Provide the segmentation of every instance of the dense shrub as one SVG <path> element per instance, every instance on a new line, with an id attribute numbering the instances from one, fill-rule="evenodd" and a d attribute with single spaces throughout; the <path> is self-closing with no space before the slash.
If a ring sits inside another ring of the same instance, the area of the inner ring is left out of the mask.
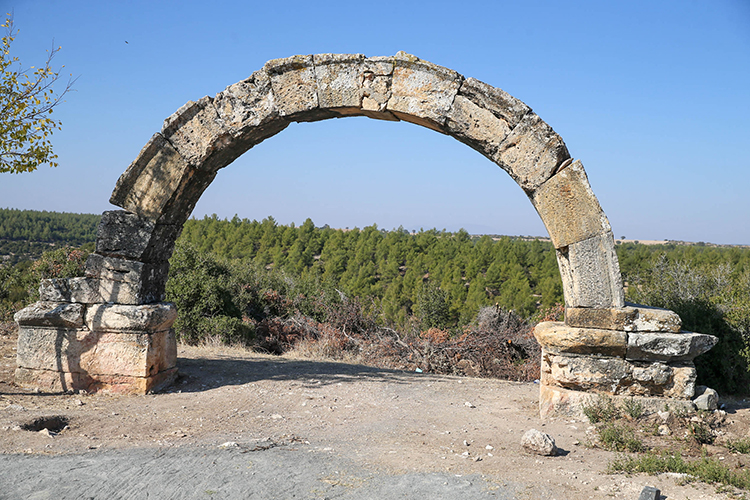
<path id="1" fill-rule="evenodd" d="M 683 329 L 718 336 L 719 342 L 713 349 L 695 360 L 699 383 L 713 387 L 721 393 L 739 394 L 750 392 L 750 270 L 739 271 L 729 264 L 707 265 L 696 267 L 685 261 L 670 261 L 663 255 L 649 268 L 632 277 L 628 293 L 629 299 L 639 303 L 670 309 L 679 314 L 683 321 Z"/>

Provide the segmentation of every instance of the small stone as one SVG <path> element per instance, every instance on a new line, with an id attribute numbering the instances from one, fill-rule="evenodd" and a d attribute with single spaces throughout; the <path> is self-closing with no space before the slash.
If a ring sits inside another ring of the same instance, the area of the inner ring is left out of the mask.
<path id="1" fill-rule="evenodd" d="M 470 443 L 468 441 L 464 440 L 463 443 L 464 446 L 470 446 Z"/>
<path id="2" fill-rule="evenodd" d="M 51 438 L 53 437 L 53 435 L 48 428 L 44 428 L 37 432 L 40 434 Z"/>
<path id="3" fill-rule="evenodd" d="M 229 441 L 219 445 L 219 448 L 237 448 L 240 446 L 235 442 Z"/>
<path id="4" fill-rule="evenodd" d="M 654 487 L 649 486 L 645 486 L 641 492 L 638 500 L 659 500 L 661 496 L 660 490 Z"/>
<path id="5" fill-rule="evenodd" d="M 663 424 L 658 426 L 658 434 L 662 436 L 666 436 L 671 435 L 671 430 L 667 425 Z"/>
<path id="6" fill-rule="evenodd" d="M 494 448 L 494 447 L 490 445 L 486 445 L 485 449 L 489 450 L 493 450 Z"/>
<path id="7" fill-rule="evenodd" d="M 693 402 L 699 410 L 714 410 L 718 408 L 719 395 L 715 390 L 704 386 L 697 386 L 695 392 L 696 397 Z"/>
<path id="8" fill-rule="evenodd" d="M 671 415 L 671 413 L 667 411 L 658 411 L 657 414 L 661 419 L 661 420 L 666 422 L 669 418 Z"/>
<path id="9" fill-rule="evenodd" d="M 543 456 L 552 456 L 556 455 L 558 451 L 554 439 L 550 435 L 534 429 L 530 429 L 523 436 L 521 440 L 521 444 L 526 451 Z"/>
<path id="10" fill-rule="evenodd" d="M 80 399 L 76 399 L 72 401 L 72 404 L 78 406 L 83 406 L 84 404 Z"/>
<path id="11" fill-rule="evenodd" d="M 471 408 L 476 408 L 476 406 L 470 402 L 466 402 L 465 401 L 464 406 Z"/>

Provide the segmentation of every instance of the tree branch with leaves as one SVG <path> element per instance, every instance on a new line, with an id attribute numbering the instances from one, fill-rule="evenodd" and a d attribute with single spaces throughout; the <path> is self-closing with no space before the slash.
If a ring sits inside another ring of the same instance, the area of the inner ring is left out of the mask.
<path id="1" fill-rule="evenodd" d="M 64 96 L 70 91 L 75 80 L 70 79 L 62 91 L 56 94 L 53 87 L 60 77 L 60 72 L 52 69 L 52 62 L 60 47 L 50 49 L 44 65 L 37 68 L 33 66 L 26 70 L 21 69 L 18 58 L 10 55 L 10 48 L 18 32 L 14 28 L 13 17 L 9 14 L 4 24 L 0 25 L 5 30 L 0 49 L 0 172 L 20 173 L 35 171 L 39 165 L 47 163 L 52 167 L 58 166 L 50 139 L 53 130 L 61 128 L 61 122 L 53 119 L 51 115 L 55 107 L 61 103 Z"/>

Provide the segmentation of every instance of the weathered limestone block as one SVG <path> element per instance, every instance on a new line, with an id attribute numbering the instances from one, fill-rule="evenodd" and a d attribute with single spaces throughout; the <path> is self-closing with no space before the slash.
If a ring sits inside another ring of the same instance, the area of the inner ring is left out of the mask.
<path id="1" fill-rule="evenodd" d="M 575 160 L 568 166 L 559 171 L 535 190 L 530 199 L 545 225 L 555 248 L 560 248 L 611 231 L 609 222 L 591 188 L 585 171 L 582 164 L 579 160 Z"/>
<path id="2" fill-rule="evenodd" d="M 688 399 L 692 398 L 695 388 L 696 373 L 694 365 L 690 362 L 666 364 L 658 362 L 650 363 L 628 361 L 621 358 L 602 358 L 589 356 L 560 355 L 543 352 L 542 359 L 542 384 L 558 386 L 575 390 L 600 392 L 617 395 L 657 396 Z"/>
<path id="3" fill-rule="evenodd" d="M 148 263 L 102 256 L 97 254 L 91 254 L 87 260 L 86 265 L 87 276 L 98 277 L 100 302 L 109 302 L 123 304 L 145 304 L 163 301 L 165 292 L 165 286 L 168 275 L 169 265 L 168 261 Z"/>
<path id="4" fill-rule="evenodd" d="M 697 356 L 710 350 L 718 341 L 717 337 L 710 335 L 688 332 L 677 333 L 657 332 L 648 332 L 644 333 L 629 333 L 626 358 L 630 360 L 663 361 L 691 361 Z"/>
<path id="5" fill-rule="evenodd" d="M 164 121 L 161 133 L 187 162 L 200 169 L 211 170 L 217 170 L 227 165 L 245 150 L 237 152 L 232 143 L 234 138 L 231 132 L 224 124 L 214 106 L 213 98 L 206 96 L 196 101 L 189 101 Z"/>
<path id="6" fill-rule="evenodd" d="M 147 377 L 139 377 L 120 375 L 98 375 L 94 377 L 86 373 L 73 373 L 31 369 L 18 367 L 15 372 L 15 381 L 18 386 L 30 388 L 37 388 L 44 392 L 64 392 L 70 390 L 84 390 L 89 393 L 100 392 L 115 394 L 145 394 L 158 391 L 170 385 L 176 380 L 178 373 L 176 368 L 172 368 Z"/>
<path id="7" fill-rule="evenodd" d="M 395 115 L 386 110 L 388 102 L 391 97 L 392 82 L 394 66 L 394 57 L 372 57 L 364 60 L 363 65 L 363 72 L 361 76 L 361 102 L 362 114 L 370 118 L 379 119 L 390 121 L 400 121 Z"/>
<path id="8" fill-rule="evenodd" d="M 124 332 L 132 331 L 141 332 L 151 332 L 169 329 L 177 317 L 177 310 L 174 304 L 166 302 L 143 305 L 106 304 L 94 305 L 88 308 L 85 315 L 85 324 L 90 331 Z"/>
<path id="9" fill-rule="evenodd" d="M 621 308 L 594 309 L 590 308 L 566 308 L 565 315 L 565 322 L 568 326 L 587 328 L 599 328 L 613 330 L 620 330 L 628 332 L 671 332 L 676 333 L 680 331 L 682 323 L 681 318 L 674 312 L 669 310 L 633 304 L 628 304 Z"/>
<path id="10" fill-rule="evenodd" d="M 718 408 L 719 398 L 717 391 L 706 386 L 696 386 L 695 397 L 693 401 L 698 410 L 712 411 Z"/>
<path id="11" fill-rule="evenodd" d="M 161 134 L 157 133 L 149 141 L 141 151 L 136 159 L 119 178 L 109 201 L 115 205 L 154 221 L 158 220 L 168 203 L 179 190 L 186 177 L 192 177 L 194 169 Z"/>
<path id="12" fill-rule="evenodd" d="M 536 339 L 548 353 L 593 354 L 624 357 L 628 346 L 627 334 L 621 331 L 587 328 L 572 328 L 561 322 L 541 322 L 534 327 L 534 335 Z"/>
<path id="13" fill-rule="evenodd" d="M 540 389 L 540 415 L 542 419 L 551 416 L 567 416 L 585 420 L 586 418 L 583 412 L 584 407 L 591 404 L 598 397 L 596 393 L 577 391 L 555 386 L 548 386 L 542 385 Z M 662 397 L 622 396 L 614 396 L 608 395 L 618 407 L 622 407 L 625 401 L 634 401 L 642 405 L 646 413 L 653 413 L 664 410 L 665 405 L 675 411 L 690 412 L 695 411 L 695 405 L 690 400 L 678 399 L 672 399 L 666 400 Z"/>
<path id="14" fill-rule="evenodd" d="M 176 342 L 172 331 L 168 330 L 152 333 L 120 333 L 92 332 L 87 329 L 28 327 L 20 327 L 16 366 L 22 368 L 69 373 L 85 373 L 91 376 L 104 375 L 111 376 L 122 375 L 136 377 L 148 377 L 176 366 Z"/>
<path id="15" fill-rule="evenodd" d="M 442 133 L 446 118 L 463 79 L 457 72 L 422 60 L 412 55 L 399 51 L 393 59 L 394 66 L 390 100 L 387 105 L 387 109 L 400 119 L 427 127 Z"/>
<path id="16" fill-rule="evenodd" d="M 104 211 L 97 232 L 96 253 L 105 256 L 136 260 L 143 262 L 159 262 L 168 260 L 172 253 L 175 241 L 182 229 L 180 225 L 156 223 L 152 220 L 141 217 L 135 214 L 119 210 L 119 211 Z"/>
<path id="17" fill-rule="evenodd" d="M 38 326 L 72 328 L 78 328 L 83 326 L 83 320 L 84 306 L 78 303 L 43 302 L 39 301 L 17 312 L 14 316 L 15 322 L 22 326 Z"/>
<path id="18" fill-rule="evenodd" d="M 459 95 L 463 96 L 479 107 L 488 110 L 499 119 L 505 122 L 510 130 L 514 129 L 520 122 L 523 117 L 532 110 L 527 105 L 504 91 L 473 78 L 468 78 L 463 81 L 459 91 Z"/>
<path id="19" fill-rule="evenodd" d="M 318 101 L 317 82 L 315 75 L 313 55 L 298 55 L 286 58 L 270 60 L 265 64 L 264 69 L 269 75 L 277 109 L 280 116 L 295 121 L 312 121 L 335 117 L 335 113 L 321 108 Z"/>
<path id="20" fill-rule="evenodd" d="M 41 280 L 39 290 L 41 302 L 63 302 L 87 304 L 99 303 L 103 301 L 99 293 L 99 283 L 98 279 L 90 277 L 75 277 L 77 278 L 59 279 L 45 279 Z"/>
<path id="21" fill-rule="evenodd" d="M 498 117 L 490 111 L 477 105 L 469 99 L 461 95 L 457 95 L 448 113 L 445 127 L 449 134 L 494 161 L 494 157 L 501 143 L 510 132 L 511 128 L 506 120 Z"/>
<path id="22" fill-rule="evenodd" d="M 624 308 L 624 294 L 619 266 L 614 247 L 614 238 L 610 231 L 556 250 L 557 258 L 563 284 L 566 307 L 573 308 L 579 307 L 592 308 Z"/>
<path id="23" fill-rule="evenodd" d="M 499 147 L 493 161 L 506 171 L 527 194 L 531 194 L 541 185 L 556 173 L 558 169 L 570 156 L 566 146 L 561 137 L 547 124 L 533 112 L 528 112 Z"/>
<path id="24" fill-rule="evenodd" d="M 363 64 L 365 56 L 361 54 L 315 54 L 313 58 L 314 70 L 317 86 L 316 85 L 319 107 L 327 109 L 332 109 L 343 115 L 361 115 L 361 76 L 364 71 Z"/>

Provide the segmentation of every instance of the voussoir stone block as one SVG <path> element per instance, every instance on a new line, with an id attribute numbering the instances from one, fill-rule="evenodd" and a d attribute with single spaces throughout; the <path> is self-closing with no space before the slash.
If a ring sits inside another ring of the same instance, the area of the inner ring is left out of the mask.
<path id="1" fill-rule="evenodd" d="M 335 113 L 320 108 L 318 99 L 317 82 L 315 75 L 313 55 L 297 55 L 292 57 L 270 60 L 265 64 L 264 69 L 269 75 L 277 109 L 280 116 L 295 121 L 311 121 L 328 118 L 335 117 Z"/>
<path id="2" fill-rule="evenodd" d="M 40 326 L 70 328 L 78 328 L 83 326 L 83 321 L 84 305 L 77 303 L 44 302 L 40 301 L 26 307 L 14 314 L 14 321 L 20 326 Z"/>
<path id="3" fill-rule="evenodd" d="M 212 97 L 206 96 L 196 101 L 189 101 L 164 121 L 161 133 L 188 163 L 200 169 L 217 170 L 225 166 L 241 154 L 232 147 L 233 137 L 231 132 L 224 124 L 214 106 Z"/>
<path id="4" fill-rule="evenodd" d="M 492 160 L 507 172 L 527 194 L 531 194 L 541 185 L 554 175 L 558 169 L 570 156 L 567 148 L 561 137 L 547 124 L 533 112 L 528 112 L 519 122 L 498 148 Z"/>
<path id="5" fill-rule="evenodd" d="M 606 232 L 611 231 L 609 222 L 591 188 L 585 171 L 582 164 L 579 160 L 575 160 L 568 166 L 559 171 L 535 190 L 530 199 L 545 225 L 555 248 L 561 248 Z"/>
<path id="6" fill-rule="evenodd" d="M 332 109 L 343 115 L 361 115 L 361 88 L 362 84 L 361 77 L 364 71 L 363 65 L 365 56 L 361 54 L 315 54 L 313 58 L 314 69 L 317 86 L 316 85 L 319 107 L 327 109 Z"/>
<path id="7" fill-rule="evenodd" d="M 618 260 L 615 252 L 613 235 L 610 231 L 556 250 L 556 254 L 561 275 L 566 306 L 572 308 L 577 307 L 606 309 L 607 308 L 624 308 L 624 294 Z"/>
<path id="8" fill-rule="evenodd" d="M 385 57 L 372 57 L 368 58 L 363 61 L 363 72 L 361 76 L 361 106 L 362 114 L 370 118 L 379 119 L 390 121 L 400 121 L 397 117 L 386 109 L 391 96 L 394 62 L 394 57 L 383 56 Z"/>
<path id="9" fill-rule="evenodd" d="M 623 331 L 587 328 L 572 328 L 561 322 L 541 322 L 534 327 L 534 336 L 539 343 L 548 353 L 594 354 L 624 358 L 628 345 L 627 333 Z"/>
<path id="10" fill-rule="evenodd" d="M 101 221 L 98 227 L 96 245 L 96 253 L 106 256 L 137 260 L 142 262 L 167 261 L 172 253 L 175 241 L 181 231 L 181 226 L 177 224 L 161 224 L 135 214 L 119 210 L 121 211 L 105 211 L 102 215 Z"/>
<path id="11" fill-rule="evenodd" d="M 124 304 L 145 304 L 163 301 L 165 292 L 165 286 L 168 275 L 169 265 L 168 261 L 148 263 L 103 256 L 96 254 L 90 254 L 86 263 L 86 271 L 89 276 L 98 278 L 100 302 L 106 302 Z"/>
<path id="12" fill-rule="evenodd" d="M 123 332 L 133 331 L 140 332 L 154 332 L 169 329 L 177 317 L 177 310 L 174 304 L 165 302 L 141 305 L 107 304 L 92 305 L 86 310 L 85 323 L 88 329 L 92 331 Z"/>
<path id="13" fill-rule="evenodd" d="M 688 332 L 675 333 L 659 332 L 646 332 L 644 333 L 629 333 L 626 358 L 631 360 L 662 361 L 689 361 L 711 349 L 718 341 L 717 337 L 710 335 Z"/>
<path id="14" fill-rule="evenodd" d="M 91 277 L 77 277 L 64 279 L 60 278 L 52 279 L 45 279 L 41 280 L 39 289 L 40 301 L 47 302 L 63 302 L 87 304 L 102 303 L 102 298 L 99 292 L 99 283 L 98 279 Z"/>
<path id="15" fill-rule="evenodd" d="M 388 102 L 387 109 L 402 120 L 421 125 L 434 130 L 444 133 L 443 126 L 449 111 L 463 79 L 457 72 L 422 60 L 414 56 L 400 51 L 393 58 L 394 66 L 391 93 L 391 97 Z"/>
<path id="16" fill-rule="evenodd" d="M 607 308 L 603 309 L 581 308 L 565 308 L 565 322 L 568 326 L 586 328 L 600 328 L 612 330 L 620 330 L 628 332 L 670 332 L 675 333 L 680 332 L 682 323 L 681 318 L 674 312 L 670 310 L 632 304 L 627 304 L 622 308 Z"/>

